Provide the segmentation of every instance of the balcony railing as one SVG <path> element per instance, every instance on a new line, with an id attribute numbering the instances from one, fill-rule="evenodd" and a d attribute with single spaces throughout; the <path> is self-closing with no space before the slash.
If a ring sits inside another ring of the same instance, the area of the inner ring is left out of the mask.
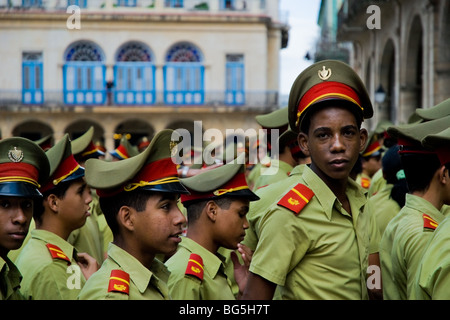
<path id="1" fill-rule="evenodd" d="M 243 98 L 235 99 L 227 92 L 211 91 L 203 91 L 203 101 L 200 103 L 193 102 L 187 103 L 183 98 L 180 102 L 168 103 L 166 97 L 168 92 L 162 91 L 155 91 L 154 103 L 145 104 L 139 102 L 145 100 L 134 100 L 131 104 L 120 103 L 115 100 L 115 89 L 109 91 L 105 90 L 97 90 L 95 94 L 103 96 L 103 99 L 98 99 L 103 103 L 66 104 L 64 98 L 64 93 L 61 91 L 50 91 L 48 90 L 43 92 L 43 103 L 38 104 L 24 103 L 21 90 L 0 90 L 0 110 L 6 110 L 23 107 L 49 108 L 58 107 L 70 108 L 79 107 L 91 108 L 92 107 L 113 106 L 125 108 L 128 107 L 138 107 L 147 108 L 167 106 L 179 108 L 198 107 L 227 107 L 236 109 L 251 110 L 249 109 L 261 110 L 278 106 L 279 102 L 278 91 L 246 91 Z M 131 94 L 136 94 L 132 91 Z"/>
<path id="2" fill-rule="evenodd" d="M 117 10 L 123 9 L 128 10 L 132 8 L 146 9 L 148 12 L 163 13 L 170 13 L 192 11 L 221 12 L 240 12 L 256 14 L 266 14 L 266 8 L 265 1 L 257 0 L 233 0 L 229 1 L 223 0 L 0 0 L 0 9 L 18 10 L 35 9 L 40 9 L 44 11 L 65 11 L 68 6 L 72 5 L 76 5 L 83 9 L 90 10 L 108 9 Z"/>

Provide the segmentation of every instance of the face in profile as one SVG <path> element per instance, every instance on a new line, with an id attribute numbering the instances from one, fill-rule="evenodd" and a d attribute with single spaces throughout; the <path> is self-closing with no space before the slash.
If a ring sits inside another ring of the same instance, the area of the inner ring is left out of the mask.
<path id="1" fill-rule="evenodd" d="M 172 254 L 176 251 L 177 247 L 181 240 L 182 229 L 186 222 L 185 218 L 177 206 L 178 195 L 172 193 L 156 192 L 148 198 L 146 205 L 145 210 L 135 214 L 134 229 L 137 238 L 140 242 L 141 251 L 155 254 L 162 253 L 167 255 Z"/>

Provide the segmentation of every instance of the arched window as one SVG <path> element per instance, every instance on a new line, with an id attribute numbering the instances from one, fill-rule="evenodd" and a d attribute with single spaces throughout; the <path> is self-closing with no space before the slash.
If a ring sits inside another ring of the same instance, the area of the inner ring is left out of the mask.
<path id="1" fill-rule="evenodd" d="M 163 69 L 164 77 L 164 99 L 166 104 L 203 104 L 204 100 L 204 67 L 202 63 L 203 59 L 202 54 L 198 48 L 191 44 L 186 42 L 174 44 L 168 51 L 166 57 L 166 63 Z"/>
<path id="2" fill-rule="evenodd" d="M 155 66 L 153 62 L 152 53 L 148 46 L 140 42 L 132 41 L 121 46 L 117 52 L 116 57 L 116 63 L 114 67 L 114 99 L 116 104 L 153 104 L 156 99 L 155 72 Z"/>
<path id="3" fill-rule="evenodd" d="M 104 64 L 104 55 L 102 50 L 94 43 L 87 41 L 78 41 L 68 47 L 64 55 L 65 63 L 63 67 L 63 72 L 64 102 L 67 104 L 78 104 L 82 105 L 93 104 L 104 104 L 106 96 L 105 87 L 105 76 L 106 68 Z"/>

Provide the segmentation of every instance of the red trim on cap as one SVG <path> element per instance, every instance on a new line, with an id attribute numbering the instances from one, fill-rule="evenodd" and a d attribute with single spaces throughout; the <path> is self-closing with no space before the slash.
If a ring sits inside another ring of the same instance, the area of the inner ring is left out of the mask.
<path id="1" fill-rule="evenodd" d="M 98 151 L 100 151 L 94 144 L 93 142 L 90 142 L 88 146 L 85 148 L 81 154 L 82 157 L 84 157 L 94 153 Z"/>
<path id="2" fill-rule="evenodd" d="M 418 143 L 414 143 L 414 141 L 400 137 L 398 139 L 398 146 L 412 147 L 412 149 L 402 149 L 397 152 L 400 154 L 435 154 L 439 160 L 441 165 L 446 165 L 444 164 L 450 163 L 450 148 L 447 146 L 443 146 L 433 149 L 425 149 L 422 145 Z"/>
<path id="3" fill-rule="evenodd" d="M 36 186 L 39 187 L 38 180 L 39 174 L 38 169 L 34 166 L 30 164 L 22 162 L 20 163 L 13 163 L 7 162 L 9 163 L 0 163 L 0 182 L 27 182 Z"/>
<path id="4" fill-rule="evenodd" d="M 229 181 L 216 190 L 207 192 L 197 192 L 193 190 L 189 189 L 190 194 L 181 194 L 180 199 L 182 203 L 189 201 L 203 199 L 207 199 L 227 194 L 228 193 L 245 189 L 249 189 L 245 176 L 245 173 L 238 173 Z"/>
<path id="5" fill-rule="evenodd" d="M 122 159 L 126 159 L 130 158 L 130 156 L 127 151 L 126 147 L 124 145 L 120 144 L 115 150 L 115 151 Z"/>
<path id="6" fill-rule="evenodd" d="M 48 180 L 46 184 L 39 191 L 44 192 L 54 187 L 60 182 L 71 175 L 72 174 L 80 167 L 79 163 L 74 158 L 73 154 L 71 154 L 61 162 L 54 173 L 51 176 Z"/>
<path id="7" fill-rule="evenodd" d="M 299 103 L 297 110 L 297 126 L 301 115 L 307 108 L 316 103 L 322 101 L 333 98 L 343 100 L 349 101 L 355 104 L 362 110 L 365 110 L 361 105 L 360 99 L 356 91 L 349 86 L 339 82 L 330 81 L 327 81 L 317 84 L 312 87 L 304 94 Z"/>
<path id="8" fill-rule="evenodd" d="M 125 184 L 117 188 L 110 190 L 103 190 L 97 189 L 96 191 L 99 197 L 110 197 L 115 195 L 123 191 L 125 191 L 125 187 L 134 184 L 141 184 L 145 187 L 145 183 L 155 182 L 155 184 L 158 184 L 157 181 L 166 178 L 174 177 L 178 177 L 176 165 L 172 160 L 172 158 L 165 158 L 149 163 L 142 167 L 138 174 L 133 177 L 132 180 L 127 181 Z"/>
<path id="9" fill-rule="evenodd" d="M 362 154 L 363 157 L 367 157 L 371 155 L 377 151 L 381 149 L 381 145 L 380 145 L 379 141 L 376 141 L 369 145 L 364 154 Z"/>

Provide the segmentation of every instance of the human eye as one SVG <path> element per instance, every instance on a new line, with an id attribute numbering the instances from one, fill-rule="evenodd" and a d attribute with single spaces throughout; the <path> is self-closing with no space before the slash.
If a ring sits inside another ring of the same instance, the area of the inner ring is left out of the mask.
<path id="1" fill-rule="evenodd" d="M 344 136 L 348 136 L 350 137 L 355 136 L 357 132 L 356 128 L 355 128 L 352 126 L 348 126 L 343 129 L 343 134 Z"/>
<path id="2" fill-rule="evenodd" d="M 9 208 L 11 205 L 10 201 L 6 200 L 0 200 L 0 207 L 4 208 L 5 209 Z"/>
<path id="3" fill-rule="evenodd" d="M 21 207 L 24 209 L 31 209 L 33 206 L 33 202 L 30 200 L 25 200 L 21 203 Z"/>

